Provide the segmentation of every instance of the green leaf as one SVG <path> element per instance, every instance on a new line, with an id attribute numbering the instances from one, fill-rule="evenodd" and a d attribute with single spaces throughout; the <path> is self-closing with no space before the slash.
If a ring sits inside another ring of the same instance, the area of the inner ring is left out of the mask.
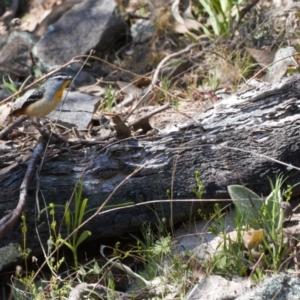
<path id="1" fill-rule="evenodd" d="M 233 201 L 236 208 L 242 216 L 244 224 L 250 225 L 254 228 L 259 226 L 258 221 L 260 216 L 259 212 L 261 208 L 264 203 L 261 197 L 249 189 L 240 185 L 232 185 L 228 187 L 228 191 L 230 196 Z"/>
<path id="2" fill-rule="evenodd" d="M 184 61 L 180 59 L 178 60 L 176 60 L 166 64 L 165 66 L 168 67 L 176 67 L 182 64 L 183 62 L 184 64 Z"/>
<path id="3" fill-rule="evenodd" d="M 80 266 L 77 272 L 82 276 L 86 276 L 87 274 L 86 270 L 83 268 L 84 267 L 80 265 Z"/>
<path id="4" fill-rule="evenodd" d="M 94 272 L 92 273 L 97 274 L 99 275 L 101 273 L 101 269 L 98 264 L 97 261 L 95 261 L 93 269 Z"/>
<path id="5" fill-rule="evenodd" d="M 191 42 L 196 43 L 199 41 L 192 35 L 188 32 L 185 33 L 187 37 L 188 37 Z"/>
<path id="6" fill-rule="evenodd" d="M 203 0 L 199 0 L 199 1 L 208 15 L 209 15 L 211 24 L 213 28 L 214 33 L 218 35 L 220 34 L 218 21 L 217 18 L 217 14 L 214 9 L 210 2 L 211 1 Z"/>
<path id="7" fill-rule="evenodd" d="M 65 210 L 65 222 L 67 229 L 67 233 L 70 234 L 71 222 L 71 218 L 69 206 L 69 203 L 66 203 Z"/>
<path id="8" fill-rule="evenodd" d="M 79 214 L 78 218 L 77 223 L 78 226 L 82 224 L 83 218 L 85 214 L 87 204 L 88 200 L 87 198 L 83 200 L 81 205 Z"/>
<path id="9" fill-rule="evenodd" d="M 76 244 L 75 248 L 77 249 L 80 244 L 87 238 L 91 235 L 91 232 L 86 230 L 87 231 L 82 232 L 82 233 L 78 239 L 76 243 Z"/>
<path id="10" fill-rule="evenodd" d="M 75 206 L 74 211 L 75 209 L 75 214 L 74 219 L 75 217 L 75 221 L 78 225 L 78 219 L 80 208 L 80 204 L 82 196 L 83 187 L 83 183 L 81 182 L 79 182 L 76 188 L 75 197 Z"/>
<path id="11" fill-rule="evenodd" d="M 60 241 L 60 243 L 63 242 L 63 244 L 67 246 L 73 253 L 75 249 L 69 242 L 68 244 L 68 242 L 63 240 L 62 238 Z"/>

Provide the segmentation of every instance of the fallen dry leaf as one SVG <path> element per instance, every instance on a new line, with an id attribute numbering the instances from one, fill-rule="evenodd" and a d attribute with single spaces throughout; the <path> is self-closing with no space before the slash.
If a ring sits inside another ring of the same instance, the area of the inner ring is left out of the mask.
<path id="1" fill-rule="evenodd" d="M 264 50 L 253 49 L 255 48 L 250 48 L 246 47 L 247 52 L 252 56 L 261 67 L 264 67 L 270 64 L 274 61 L 275 55 L 276 54 L 268 50 L 262 49 Z"/>

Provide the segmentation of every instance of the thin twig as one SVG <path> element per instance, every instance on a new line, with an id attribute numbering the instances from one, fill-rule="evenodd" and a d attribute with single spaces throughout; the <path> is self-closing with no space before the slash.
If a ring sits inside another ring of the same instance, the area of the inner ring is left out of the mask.
<path id="1" fill-rule="evenodd" d="M 251 274 L 250 272 L 249 278 L 251 278 L 253 274 L 259 266 L 260 265 L 260 261 L 262 260 L 265 255 L 266 254 L 262 253 L 252 269 Z"/>

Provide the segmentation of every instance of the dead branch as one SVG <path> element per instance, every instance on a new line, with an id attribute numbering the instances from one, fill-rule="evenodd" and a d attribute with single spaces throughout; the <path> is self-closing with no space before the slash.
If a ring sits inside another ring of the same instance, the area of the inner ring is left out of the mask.
<path id="1" fill-rule="evenodd" d="M 18 204 L 16 208 L 10 213 L 9 218 L 5 217 L 0 220 L 0 237 L 2 237 L 7 230 L 9 230 L 18 220 L 25 206 L 29 187 L 30 182 L 36 166 L 38 161 L 46 146 L 46 141 L 42 139 L 41 139 L 37 145 L 36 146 L 28 163 L 27 171 L 26 172 L 22 183 L 20 189 L 20 195 Z"/>

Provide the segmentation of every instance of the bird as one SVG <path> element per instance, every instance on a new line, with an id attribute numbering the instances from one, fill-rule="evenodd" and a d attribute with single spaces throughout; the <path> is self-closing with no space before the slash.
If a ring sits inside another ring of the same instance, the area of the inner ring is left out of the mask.
<path id="1" fill-rule="evenodd" d="M 32 93 L 29 97 L 19 101 L 17 100 L 12 111 L 8 116 L 17 116 L 26 115 L 30 117 L 34 117 L 38 119 L 44 117 L 54 110 L 62 99 L 63 92 L 66 87 L 71 83 L 72 77 L 68 75 L 61 73 L 57 73 L 51 77 L 43 84 Z"/>

